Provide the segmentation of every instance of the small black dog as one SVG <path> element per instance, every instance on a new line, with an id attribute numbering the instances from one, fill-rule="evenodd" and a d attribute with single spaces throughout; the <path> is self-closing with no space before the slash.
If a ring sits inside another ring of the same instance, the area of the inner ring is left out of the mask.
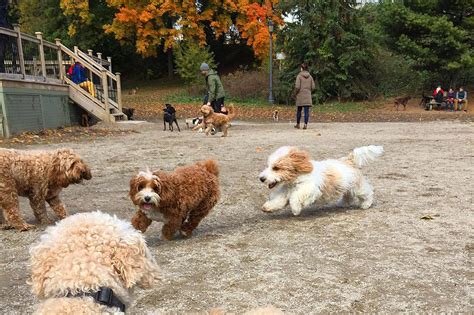
<path id="1" fill-rule="evenodd" d="M 163 109 L 164 113 L 164 131 L 166 131 L 166 123 L 170 124 L 169 125 L 169 130 L 172 131 L 173 131 L 173 122 L 175 123 L 177 127 L 179 132 L 180 132 L 180 128 L 177 121 L 176 116 L 176 111 L 174 107 L 170 104 L 165 104 L 166 107 Z"/>
<path id="2" fill-rule="evenodd" d="M 128 120 L 133 120 L 133 117 L 135 109 L 133 108 L 122 108 L 122 112 L 127 116 Z"/>

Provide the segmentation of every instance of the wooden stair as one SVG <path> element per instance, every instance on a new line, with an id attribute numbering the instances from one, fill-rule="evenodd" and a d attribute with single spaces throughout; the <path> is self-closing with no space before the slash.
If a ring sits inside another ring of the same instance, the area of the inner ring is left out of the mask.
<path id="1" fill-rule="evenodd" d="M 76 46 L 73 51 L 62 45 L 57 39 L 56 44 L 60 49 L 62 58 L 63 54 L 69 57 L 72 62 L 79 61 L 85 68 L 94 91 L 93 95 L 91 92 L 75 83 L 63 73 L 63 82 L 69 86 L 69 96 L 72 101 L 93 116 L 102 121 L 111 122 L 115 122 L 121 120 L 128 120 L 127 116 L 122 111 L 121 88 L 120 73 L 114 74 L 89 55 L 81 51 Z"/>
<path id="2" fill-rule="evenodd" d="M 70 100 L 101 121 L 114 122 L 118 120 L 127 120 L 127 116 L 122 111 L 122 101 L 120 73 L 111 73 L 111 57 L 104 61 L 99 52 L 97 57 L 92 55 L 92 49 L 87 55 L 76 47 L 72 50 L 63 45 L 58 38 L 55 43 L 44 40 L 41 32 L 36 32 L 34 36 L 21 32 L 19 26 L 15 26 L 14 30 L 0 27 L 0 36 L 6 36 L 17 43 L 18 61 L 14 63 L 10 60 L 10 73 L 2 73 L 2 75 L 8 75 L 15 79 L 33 81 L 37 83 L 46 82 L 53 82 L 57 84 L 64 84 L 68 86 Z M 67 76 L 66 70 L 76 62 L 80 62 L 84 67 L 87 80 L 79 86 Z M 31 45 L 37 45 L 39 54 L 39 61 L 36 55 L 31 56 L 31 49 L 24 52 L 30 55 L 25 58 L 23 51 L 23 42 L 27 42 Z M 45 60 L 46 56 L 54 56 L 57 51 L 57 59 Z M 45 54 L 46 48 L 50 54 Z"/>

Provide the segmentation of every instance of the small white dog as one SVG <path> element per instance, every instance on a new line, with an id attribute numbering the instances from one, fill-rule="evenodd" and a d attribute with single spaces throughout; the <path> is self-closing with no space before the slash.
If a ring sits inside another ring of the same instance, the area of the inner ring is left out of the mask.
<path id="1" fill-rule="evenodd" d="M 373 188 L 364 177 L 361 172 L 360 168 L 383 154 L 383 147 L 371 145 L 354 149 L 347 157 L 318 161 L 311 160 L 308 153 L 293 147 L 283 146 L 268 157 L 268 166 L 259 176 L 260 181 L 268 185 L 269 189 L 276 188 L 271 193 L 268 200 L 263 206 L 262 210 L 267 213 L 282 209 L 289 204 L 294 215 L 299 215 L 302 209 L 314 205 L 359 206 L 365 210 L 373 204 Z"/>

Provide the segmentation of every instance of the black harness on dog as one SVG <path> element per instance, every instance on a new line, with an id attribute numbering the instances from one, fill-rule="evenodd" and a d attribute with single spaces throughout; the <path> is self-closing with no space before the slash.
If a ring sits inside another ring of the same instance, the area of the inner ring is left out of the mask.
<path id="1" fill-rule="evenodd" d="M 97 303 L 110 307 L 116 307 L 120 309 L 120 311 L 125 312 L 125 304 L 121 302 L 121 300 L 116 296 L 111 288 L 105 287 L 100 287 L 99 291 L 93 292 L 83 292 L 75 294 L 68 293 L 66 297 L 78 297 L 89 296 L 93 298 Z"/>

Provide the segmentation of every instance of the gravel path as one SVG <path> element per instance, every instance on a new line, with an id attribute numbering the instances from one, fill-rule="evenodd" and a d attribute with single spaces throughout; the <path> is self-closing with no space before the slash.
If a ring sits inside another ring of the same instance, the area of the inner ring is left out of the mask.
<path id="1" fill-rule="evenodd" d="M 222 198 L 211 214 L 200 225 L 192 238 L 164 242 L 159 239 L 160 223 L 153 223 L 146 233 L 148 244 L 164 272 L 164 281 L 149 291 L 138 291 L 131 313 L 140 314 L 149 313 L 202 311 L 218 307 L 234 312 L 240 312 L 256 306 L 273 305 L 289 313 L 302 314 L 337 312 L 474 312 L 474 292 L 468 281 L 472 278 L 474 246 L 473 181 L 473 123 L 447 122 L 421 123 L 349 123 L 311 124 L 309 130 L 294 130 L 290 124 L 236 124 L 230 130 L 228 138 L 213 137 L 184 130 L 180 133 L 162 132 L 162 125 L 149 123 L 129 125 L 140 132 L 117 137 L 103 138 L 88 142 L 34 146 L 29 148 L 55 148 L 66 145 L 78 151 L 93 169 L 93 179 L 84 185 L 73 186 L 63 191 L 62 198 L 71 214 L 99 209 L 129 220 L 133 213 L 133 206 L 127 196 L 129 180 L 134 173 L 147 167 L 167 170 L 205 158 L 215 158 L 220 162 Z M 293 217 L 288 209 L 271 215 L 259 211 L 269 190 L 257 180 L 258 172 L 264 168 L 267 156 L 278 147 L 287 144 L 296 145 L 308 150 L 315 159 L 341 157 L 354 147 L 372 144 L 383 144 L 387 154 L 364 170 L 375 189 L 375 205 L 370 210 L 350 209 L 307 209 L 298 217 Z M 0 231 L 0 308 L 4 314 L 31 312 L 36 301 L 29 291 L 28 246 L 38 238 L 43 227 L 31 232 Z M 34 223 L 34 218 L 26 200 L 22 200 L 22 209 L 28 221 Z"/>

